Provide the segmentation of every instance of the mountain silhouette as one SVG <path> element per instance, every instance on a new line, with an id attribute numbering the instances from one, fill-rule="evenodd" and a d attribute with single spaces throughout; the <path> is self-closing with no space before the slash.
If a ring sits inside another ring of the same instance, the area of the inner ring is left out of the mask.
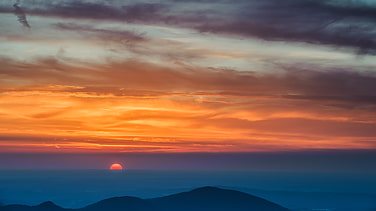
<path id="1" fill-rule="evenodd" d="M 82 211 L 102 211 L 106 210 L 113 211 L 122 211 L 126 210 L 135 211 L 152 211 L 156 209 L 147 201 L 139 198 L 133 197 L 113 197 L 115 198 L 106 199 L 80 209 L 77 210 Z"/>
<path id="2" fill-rule="evenodd" d="M 60 207 L 56 205 L 52 202 L 51 201 L 47 201 L 36 206 L 16 205 L 12 205 L 4 206 L 0 208 L 1 211 L 67 211 L 71 209 L 65 209 Z"/>
<path id="3" fill-rule="evenodd" d="M 287 209 L 264 199 L 241 192 L 237 191 L 222 189 L 214 187 L 204 187 L 190 191 L 157 198 L 147 199 L 142 199 L 134 197 L 117 197 L 106 199 L 79 209 L 67 209 L 60 207 L 49 201 L 36 206 L 14 205 L 9 205 L 0 207 L 0 211 L 108 211 L 188 211 L 289 211 Z"/>
<path id="4" fill-rule="evenodd" d="M 56 205 L 52 202 L 51 201 L 47 201 L 47 202 L 42 203 L 39 205 L 34 207 L 35 210 L 42 211 L 62 211 L 66 209 L 60 207 Z"/>
<path id="5" fill-rule="evenodd" d="M 163 208 L 164 211 L 173 211 L 177 210 L 182 211 L 228 211 L 232 210 L 237 211 L 248 211 L 252 210 L 259 211 L 285 211 L 289 209 L 287 209 L 268 201 L 255 196 L 250 195 L 239 191 L 228 190 L 212 187 L 203 187 L 191 191 L 168 196 L 159 198 L 149 199 L 156 207 Z"/>

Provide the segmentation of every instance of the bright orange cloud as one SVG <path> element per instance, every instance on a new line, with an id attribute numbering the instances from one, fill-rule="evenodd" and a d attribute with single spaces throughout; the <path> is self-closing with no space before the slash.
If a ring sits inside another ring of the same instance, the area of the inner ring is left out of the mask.
<path id="1" fill-rule="evenodd" d="M 376 137 L 376 115 L 366 106 L 371 106 L 372 100 L 365 97 L 358 101 L 359 95 L 350 87 L 344 87 L 340 84 L 331 84 L 342 89 L 333 89 L 321 95 L 322 84 L 329 86 L 326 82 L 309 82 L 309 78 L 316 77 L 327 78 L 338 76 L 350 82 L 366 80 L 362 74 L 307 72 L 303 75 L 295 72 L 282 72 L 277 75 L 259 75 L 231 70 L 196 68 L 176 65 L 176 69 L 159 65 L 131 60 L 119 63 L 99 64 L 70 64 L 55 60 L 44 60 L 33 63 L 18 63 L 12 60 L 4 60 L 4 66 L 0 70 L 5 77 L 0 96 L 1 105 L 0 110 L 0 145 L 2 151 L 17 151 L 100 152 L 187 152 L 208 151 L 213 152 L 270 151 L 310 149 L 328 149 L 375 148 L 373 137 Z M 347 108 L 349 106 L 360 108 L 355 111 Z M 368 80 L 376 80 L 372 73 Z M 375 85 L 365 84 L 371 88 Z"/>

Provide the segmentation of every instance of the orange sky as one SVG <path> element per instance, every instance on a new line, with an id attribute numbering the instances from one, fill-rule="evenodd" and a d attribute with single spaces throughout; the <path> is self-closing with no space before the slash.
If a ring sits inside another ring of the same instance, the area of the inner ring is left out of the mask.
<path id="1" fill-rule="evenodd" d="M 41 61 L 40 64 L 22 64 L 29 68 L 24 71 L 13 64 L 7 64 L 22 76 L 15 75 L 13 80 L 19 80 L 21 84 L 7 84 L 2 87 L 0 116 L 1 120 L 1 151 L 20 151 L 93 152 L 155 151 L 170 152 L 207 151 L 264 151 L 310 149 L 329 149 L 374 148 L 373 138 L 376 134 L 375 116 L 367 110 L 349 110 L 338 105 L 343 100 L 300 99 L 296 97 L 305 94 L 304 86 L 295 92 L 303 92 L 291 96 L 286 94 L 293 88 L 283 76 L 275 75 L 267 75 L 255 77 L 252 73 L 241 73 L 229 70 L 217 69 L 191 69 L 177 65 L 172 68 L 167 68 L 149 63 L 129 62 L 104 65 L 87 65 L 83 67 L 77 67 L 56 62 L 50 75 L 44 76 L 53 61 Z M 54 77 L 58 78 L 59 84 L 47 84 Z M 65 78 L 59 79 L 58 74 L 67 74 Z M 27 75 L 27 71 L 33 71 L 32 75 Z M 39 81 L 35 84 L 25 85 L 35 81 Z M 344 105 L 349 102 L 343 101 Z"/>
<path id="2" fill-rule="evenodd" d="M 374 55 L 366 52 L 361 59 L 351 49 L 359 47 L 350 42 L 339 48 L 333 48 L 336 42 L 330 43 L 331 36 L 324 41 L 320 37 L 292 40 L 282 34 L 274 34 L 275 39 L 260 40 L 260 35 L 252 30 L 240 32 L 232 28 L 215 28 L 217 23 L 208 16 L 206 22 L 208 29 L 202 31 L 194 15 L 188 17 L 175 12 L 189 4 L 192 11 L 200 11 L 199 7 L 187 3 L 168 4 L 171 13 L 169 17 L 177 20 L 166 23 L 161 14 L 155 14 L 155 21 L 146 17 L 124 17 L 109 13 L 110 7 L 97 2 L 97 9 L 103 8 L 103 20 L 90 13 L 61 13 L 57 10 L 47 10 L 48 5 L 40 5 L 39 11 L 26 3 L 20 7 L 26 15 L 14 14 L 8 5 L 0 5 L 0 24 L 8 26 L 0 36 L 0 152 L 239 152 L 304 150 L 311 149 L 376 149 L 376 114 L 375 110 L 376 66 Z M 224 18 L 231 14 L 218 5 L 212 6 L 215 14 Z M 135 18 L 124 24 L 121 18 Z M 152 8 L 142 4 L 145 10 Z M 61 10 L 69 9 L 65 4 Z M 291 33 L 298 33 L 291 28 Z"/>

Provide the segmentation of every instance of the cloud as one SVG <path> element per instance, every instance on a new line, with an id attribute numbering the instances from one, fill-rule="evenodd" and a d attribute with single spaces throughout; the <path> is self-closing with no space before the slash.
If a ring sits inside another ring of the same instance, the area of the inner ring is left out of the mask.
<path id="1" fill-rule="evenodd" d="M 318 136 L 353 137 L 369 137 L 371 138 L 376 136 L 376 125 L 373 123 L 342 122 L 340 121 L 317 120 L 298 118 L 278 118 L 276 119 L 271 119 L 256 121 L 248 121 L 232 119 L 222 119 L 225 121 L 220 121 L 220 124 L 224 124 L 223 128 L 237 128 L 242 127 L 247 128 L 251 128 L 258 131 L 273 131 L 274 133 L 299 134 L 309 134 L 314 136 Z"/>
<path id="2" fill-rule="evenodd" d="M 154 38 L 152 36 L 148 36 L 146 32 L 138 32 L 134 30 L 120 29 L 100 26 L 98 25 L 80 24 L 68 22 L 69 23 L 59 23 L 53 24 L 54 28 L 61 32 L 61 30 L 73 32 L 80 34 L 80 42 L 86 43 L 89 45 L 100 45 L 105 47 L 112 53 L 116 54 L 127 53 L 131 53 L 136 57 L 151 57 L 149 56 L 157 57 L 161 59 L 169 61 L 174 60 L 180 61 L 199 60 L 218 57 L 237 58 L 237 59 L 245 57 L 245 53 L 241 53 L 204 48 L 200 46 L 199 48 L 193 47 L 190 43 L 182 42 L 176 40 L 164 38 Z"/>
<path id="3" fill-rule="evenodd" d="M 176 64 L 167 66 L 133 59 L 102 64 L 71 62 L 49 58 L 26 62 L 20 62 L 10 59 L 2 59 L 0 70 L 2 76 L 0 97 L 3 104 L 0 116 L 1 121 L 0 128 L 7 128 L 8 133 L 20 136 L 20 131 L 28 131 L 29 135 L 55 137 L 72 137 L 72 141 L 58 141 L 40 145 L 30 146 L 42 151 L 57 144 L 62 148 L 69 150 L 77 149 L 104 150 L 143 150 L 168 151 L 195 151 L 199 148 L 209 150 L 220 150 L 227 144 L 231 145 L 224 148 L 235 151 L 254 150 L 293 149 L 310 148 L 365 148 L 374 146 L 376 111 L 375 101 L 376 77 L 374 72 L 340 68 L 328 69 L 321 67 L 310 68 L 300 65 L 281 66 L 279 71 L 268 73 L 243 72 L 229 69 L 209 68 Z M 6 147 L 17 150 L 12 140 L 5 137 Z"/>
<path id="4" fill-rule="evenodd" d="M 20 107 L 13 107 L 26 118 L 33 120 L 49 121 L 42 124 L 41 128 L 47 125 L 63 125 L 71 120 L 73 125 L 86 125 L 74 117 L 79 116 L 96 119 L 102 130 L 110 130 L 115 133 L 125 132 L 128 127 L 130 133 L 136 127 L 135 133 L 155 132 L 161 135 L 166 127 L 173 125 L 181 125 L 185 130 L 175 127 L 180 135 L 189 133 L 195 134 L 187 128 L 220 128 L 225 131 L 230 128 L 243 130 L 252 129 L 264 131 L 278 131 L 279 125 L 314 125 L 315 131 L 307 129 L 306 134 L 330 134 L 331 127 L 339 135 L 351 131 L 359 136 L 363 124 L 369 124 L 364 130 L 374 131 L 371 127 L 376 121 L 376 108 L 375 104 L 376 76 L 374 72 L 362 72 L 351 70 L 306 69 L 302 66 L 290 67 L 272 74 L 263 74 L 222 69 L 183 66 L 177 65 L 169 67 L 133 60 L 103 64 L 67 64 L 62 61 L 49 59 L 36 61 L 32 63 L 21 63 L 11 60 L 3 60 L 0 70 L 4 80 L 1 91 L 4 102 L 13 102 Z M 46 105 L 46 109 L 25 112 L 24 106 L 38 107 L 39 105 L 25 105 L 25 102 L 33 102 L 33 95 Z M 95 111 L 89 113 L 83 112 L 86 106 Z M 331 126 L 318 127 L 328 121 Z M 266 126 L 260 126 L 265 120 L 270 120 Z M 337 128 L 350 127 L 342 132 Z M 54 122 L 63 117 L 64 121 Z M 98 130 L 96 125 L 91 130 Z M 291 129 L 285 131 L 297 132 Z M 6 81 L 13 81 L 8 85 Z M 114 109 L 115 113 L 109 112 Z"/>
<path id="5" fill-rule="evenodd" d="M 327 0 L 316 1 L 306 0 L 297 0 L 279 1 L 273 0 L 259 1 L 253 0 L 251 1 L 198 1 L 163 1 L 157 4 L 153 3 L 128 3 L 115 1 L 110 4 L 106 2 L 90 2 L 66 1 L 59 3 L 46 3 L 38 8 L 31 8 L 27 11 L 33 15 L 52 16 L 67 18 L 124 21 L 135 23 L 158 24 L 192 28 L 204 32 L 226 34 L 257 38 L 270 41 L 300 42 L 318 45 L 326 45 L 337 47 L 353 48 L 360 54 L 376 54 L 375 32 L 376 8 L 365 4 L 334 3 Z M 19 12 L 20 22 L 27 26 L 27 21 L 23 13 Z M 15 4 L 18 11 L 23 11 Z"/>
<path id="6" fill-rule="evenodd" d="M 24 27 L 31 28 L 27 20 L 26 15 L 22 8 L 19 5 L 19 0 L 12 6 L 15 8 L 14 13 L 18 18 L 18 20 Z"/>
<path id="7" fill-rule="evenodd" d="M 45 16 L 56 16 L 64 18 L 86 18 L 100 20 L 119 20 L 131 22 L 136 21 L 150 21 L 159 20 L 163 12 L 168 9 L 165 5 L 161 4 L 147 3 L 135 3 L 128 5 L 120 4 L 108 4 L 99 1 L 94 3 L 90 2 L 74 1 L 66 1 L 59 4 L 44 4 L 44 7 L 39 9 L 31 10 L 34 14 Z"/>
<path id="8" fill-rule="evenodd" d="M 282 1 L 268 0 L 260 2 L 252 1 L 243 8 L 239 8 L 236 14 L 217 22 L 210 22 L 199 27 L 200 30 L 205 32 L 233 34 L 238 35 L 256 37 L 265 40 L 273 41 L 296 42 L 302 42 L 311 44 L 328 45 L 339 47 L 351 47 L 357 49 L 358 53 L 375 54 L 376 44 L 374 28 L 376 18 L 375 14 L 376 8 L 362 6 L 352 7 L 344 5 L 329 5 L 327 1 L 304 1 L 296 0 Z"/>
<path id="9" fill-rule="evenodd" d="M 52 27 L 56 31 L 40 30 L 32 35 L 15 36 L 8 30 L 3 37 L 12 48 L 8 58 L 0 57 L 0 100 L 2 104 L 0 112 L 0 126 L 9 136 L 0 137 L 2 147 L 12 150 L 27 150 L 31 148 L 42 151 L 51 148 L 60 150 L 155 151 L 247 151 L 293 149 L 374 148 L 376 113 L 376 74 L 369 56 L 363 62 L 369 66 L 362 66 L 362 61 L 356 59 L 337 64 L 352 56 L 347 54 L 328 52 L 322 49 L 287 48 L 281 42 L 268 49 L 256 49 L 269 45 L 256 40 L 304 43 L 354 49 L 360 53 L 374 54 L 374 8 L 363 4 L 348 4 L 325 1 L 270 0 L 262 1 L 216 1 L 212 0 L 162 1 L 157 4 L 117 1 L 51 1 L 35 0 L 38 4 L 24 3 L 21 9 L 17 2 L 15 8 L 33 16 L 58 17 L 39 22 L 39 26 Z M 0 8 L 0 12 L 13 13 L 13 8 Z M 28 56 L 34 47 L 43 53 Z M 234 38 L 253 38 L 248 46 L 248 39 L 237 42 Z M 59 50 L 58 57 L 44 57 Z M 291 54 L 280 56 L 279 52 L 287 52 L 291 49 Z M 180 28 L 195 29 L 203 33 L 198 35 L 194 30 L 185 30 Z M 143 33 L 128 29 L 132 28 L 147 31 Z M 94 57 L 79 57 L 85 54 Z M 23 24 L 28 24 L 24 14 L 24 20 Z M 228 68 L 217 68 L 223 64 Z M 57 138 L 56 143 L 48 139 Z"/>
<path id="10" fill-rule="evenodd" d="M 301 64 L 286 66 L 275 66 L 280 69 L 275 72 L 262 74 L 254 72 L 247 72 L 228 69 L 199 67 L 176 64 L 163 65 L 132 59 L 116 62 L 109 62 L 105 64 L 75 64 L 52 58 L 40 59 L 33 62 L 18 62 L 14 60 L 2 58 L 0 72 L 6 79 L 13 80 L 25 85 L 40 84 L 49 84 L 53 83 L 61 85 L 83 87 L 71 89 L 75 91 L 81 90 L 88 91 L 98 91 L 93 87 L 120 94 L 119 87 L 131 93 L 155 94 L 172 90 L 176 93 L 204 93 L 214 95 L 245 97 L 252 97 L 257 96 L 304 100 L 335 102 L 342 102 L 358 104 L 371 104 L 375 103 L 376 75 L 373 71 L 358 71 L 351 68 L 338 67 L 328 68 L 317 66 L 305 67 Z M 151 92 L 143 92 L 143 90 L 154 90 Z"/>
<path id="11" fill-rule="evenodd" d="M 90 33 L 94 34 L 100 39 L 105 41 L 109 41 L 125 44 L 133 44 L 139 42 L 143 42 L 147 41 L 147 39 L 143 34 L 134 32 L 135 31 L 124 30 L 104 29 L 100 29 L 92 27 L 93 26 L 71 23 L 58 23 L 53 25 L 58 29 L 61 30 L 66 30 L 79 32 L 84 33 Z"/>

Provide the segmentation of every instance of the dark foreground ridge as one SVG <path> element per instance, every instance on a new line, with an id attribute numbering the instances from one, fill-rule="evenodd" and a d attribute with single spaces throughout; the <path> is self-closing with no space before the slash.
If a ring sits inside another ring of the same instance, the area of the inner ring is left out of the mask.
<path id="1" fill-rule="evenodd" d="M 14 205 L 9 205 L 0 207 L 0 211 L 287 211 L 289 210 L 276 204 L 255 196 L 250 195 L 242 192 L 217 188 L 215 187 L 203 187 L 187 192 L 180 193 L 168 196 L 150 199 L 142 199 L 134 197 L 117 197 L 106 199 L 82 208 L 76 209 L 67 209 L 59 207 L 52 202 L 45 202 L 36 206 Z"/>

